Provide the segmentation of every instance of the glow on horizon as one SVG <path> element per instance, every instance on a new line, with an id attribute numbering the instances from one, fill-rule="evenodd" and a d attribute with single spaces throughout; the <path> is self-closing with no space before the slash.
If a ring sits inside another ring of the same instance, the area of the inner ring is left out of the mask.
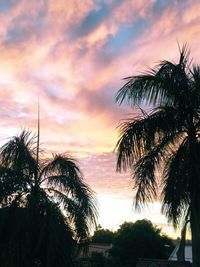
<path id="1" fill-rule="evenodd" d="M 174 230 L 172 226 L 168 223 L 164 215 L 160 215 L 159 211 L 161 207 L 160 203 L 152 203 L 148 205 L 149 206 L 139 212 L 133 210 L 133 198 L 126 199 L 120 198 L 116 195 L 111 195 L 99 194 L 98 197 L 100 208 L 100 217 L 99 224 L 105 229 L 109 229 L 115 231 L 120 228 L 118 227 L 125 222 L 134 222 L 138 220 L 146 219 L 151 221 L 157 227 L 162 229 L 162 233 L 167 235 L 175 239 L 180 236 L 180 229 Z"/>

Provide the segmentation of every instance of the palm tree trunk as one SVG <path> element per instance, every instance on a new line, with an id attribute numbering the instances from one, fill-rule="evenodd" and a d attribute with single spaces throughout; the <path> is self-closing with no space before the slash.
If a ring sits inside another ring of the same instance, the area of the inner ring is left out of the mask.
<path id="1" fill-rule="evenodd" d="M 187 224 L 189 223 L 189 219 L 188 221 L 187 219 L 182 229 L 181 234 L 181 238 L 178 250 L 176 254 L 177 256 L 177 260 L 180 261 L 185 261 L 185 246 L 186 236 Z"/>
<path id="2" fill-rule="evenodd" d="M 199 205 L 195 207 L 194 207 L 191 212 L 191 223 L 192 241 L 192 249 L 193 267 L 199 267 L 200 265 L 200 207 Z"/>
<path id="3" fill-rule="evenodd" d="M 189 135 L 190 141 L 190 153 L 191 151 L 190 158 L 190 167 L 191 181 L 192 181 L 190 190 L 191 194 L 191 201 L 190 205 L 191 209 L 191 214 L 190 221 L 191 225 L 192 245 L 192 251 L 193 267 L 200 267 L 200 198 L 199 194 L 200 190 L 200 177 L 199 158 L 199 154 L 197 150 L 197 142 L 195 134 L 195 130 L 191 122 L 190 130 L 191 130 Z"/>

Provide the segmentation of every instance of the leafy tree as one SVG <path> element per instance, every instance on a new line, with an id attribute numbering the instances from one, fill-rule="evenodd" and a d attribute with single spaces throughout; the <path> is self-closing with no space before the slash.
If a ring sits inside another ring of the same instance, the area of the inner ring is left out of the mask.
<path id="1" fill-rule="evenodd" d="M 114 237 L 114 233 L 111 231 L 110 230 L 101 228 L 102 229 L 97 229 L 94 233 L 91 239 L 92 242 L 95 243 L 101 243 L 108 244 L 112 243 L 113 237 Z"/>
<path id="2" fill-rule="evenodd" d="M 163 171 L 160 178 L 163 186 L 162 194 L 162 211 L 174 224 L 175 228 L 188 213 L 191 225 L 192 239 L 193 266 L 200 266 L 200 186 L 200 91 L 200 66 L 193 64 L 189 60 L 187 47 L 184 45 L 180 52 L 180 57 L 177 64 L 169 61 L 163 61 L 153 69 L 151 69 L 145 74 L 137 76 L 128 77 L 127 82 L 119 91 L 116 100 L 119 103 L 125 102 L 134 107 L 137 105 L 148 105 L 153 109 L 149 112 L 143 112 L 143 115 L 127 121 L 122 124 L 120 129 L 121 135 L 117 144 L 118 157 L 117 166 L 118 171 L 125 170 L 130 167 L 133 173 L 133 177 L 137 191 L 135 205 L 138 207 L 146 202 L 154 200 L 157 196 L 157 189 L 158 181 L 156 173 Z"/>
<path id="3" fill-rule="evenodd" d="M 43 160 L 39 160 L 39 147 L 38 140 L 27 131 L 23 131 L 20 136 L 14 137 L 0 148 L 0 160 L 1 164 L 0 169 L 0 257 L 1 265 L 10 267 L 37 266 L 51 267 L 56 266 L 62 267 L 67 266 L 71 266 L 71 260 L 73 246 L 75 242 L 80 242 L 88 238 L 91 227 L 96 225 L 97 211 L 93 191 L 83 182 L 83 178 L 76 161 L 68 155 L 54 155 L 52 160 L 47 159 Z"/>
<path id="4" fill-rule="evenodd" d="M 124 266 L 128 266 L 132 267 L 135 266 L 139 258 L 155 258 L 164 259 L 168 258 L 173 247 L 171 238 L 170 240 L 167 236 L 161 234 L 161 229 L 157 228 L 158 227 L 153 226 L 151 222 L 147 220 L 139 220 L 134 223 L 128 222 L 123 223 L 120 227 L 118 231 L 117 231 L 113 240 L 113 248 L 111 249 L 111 253 L 113 264 L 113 266 L 120 267 Z"/>

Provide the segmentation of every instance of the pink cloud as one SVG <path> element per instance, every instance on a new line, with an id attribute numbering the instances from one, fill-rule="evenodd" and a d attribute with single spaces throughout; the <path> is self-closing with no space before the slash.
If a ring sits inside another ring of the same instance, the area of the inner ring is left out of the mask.
<path id="1" fill-rule="evenodd" d="M 140 17 L 144 17 L 148 16 L 148 13 L 151 8 L 155 2 L 154 0 L 147 1 L 141 0 L 137 1 L 131 0 L 126 0 L 122 2 L 121 3 L 114 11 L 114 16 L 113 16 L 115 21 L 121 24 L 122 23 L 132 23 Z"/>
<path id="2" fill-rule="evenodd" d="M 42 37 L 38 40 L 38 32 L 31 32 L 30 38 L 12 46 L 1 46 L 2 52 L 1 74 L 2 82 L 6 82 L 10 92 L 12 92 L 13 99 L 21 103 L 27 103 L 29 107 L 27 115 L 30 119 L 37 112 L 37 98 L 39 94 L 42 103 L 41 112 L 46 128 L 52 129 L 61 136 L 65 134 L 65 124 L 68 123 L 68 135 L 76 136 L 76 129 L 80 129 L 85 135 L 90 134 L 89 140 L 97 140 L 101 146 L 105 139 L 104 135 L 111 139 L 109 148 L 114 147 L 118 135 L 114 130 L 121 116 L 125 116 L 127 110 L 117 107 L 114 103 L 115 94 L 122 84 L 122 78 L 143 70 L 145 65 L 153 64 L 163 58 L 173 58 L 177 52 L 177 38 L 181 42 L 187 38 L 191 39 L 191 46 L 195 48 L 193 54 L 197 53 L 197 36 L 199 32 L 198 21 L 198 16 L 194 14 L 194 6 L 190 4 L 187 9 L 183 10 L 180 18 L 177 3 L 168 7 L 159 15 L 153 17 L 150 12 L 155 1 L 148 2 L 138 1 L 136 5 L 131 1 L 125 1 L 119 5 L 114 6 L 111 14 L 99 23 L 97 27 L 84 36 L 77 38 L 75 42 L 69 41 L 70 27 L 73 20 L 73 26 L 78 25 L 91 10 L 96 10 L 100 8 L 91 1 L 86 1 L 80 3 L 77 10 L 77 3 L 73 2 L 66 5 L 66 1 L 60 1 L 55 4 L 50 0 L 47 6 L 42 0 L 36 6 L 26 1 L 22 1 L 3 17 L 8 28 L 13 19 L 23 14 L 28 10 L 28 15 L 32 18 L 36 18 L 42 9 L 44 14 L 42 32 Z M 126 53 L 116 55 L 108 60 L 107 55 L 102 53 L 105 44 L 111 36 L 116 36 L 120 25 L 134 23 L 138 17 L 148 18 L 150 27 L 135 39 L 130 40 L 127 44 L 129 48 Z M 31 26 L 24 21 L 21 28 L 25 30 Z M 34 127 L 35 121 L 29 120 L 28 126 Z M 20 123 L 27 125 L 27 121 L 22 117 Z M 95 124 L 101 125 L 101 129 L 96 129 Z M 76 121 L 75 127 L 69 120 Z M 195 7 L 197 11 L 199 5 L 197 1 Z M 106 90 L 110 90 L 111 93 L 106 95 Z M 115 138 L 111 137 L 114 131 Z M 86 121 L 90 122 L 85 126 Z M 175 25 L 179 25 L 178 30 Z"/>

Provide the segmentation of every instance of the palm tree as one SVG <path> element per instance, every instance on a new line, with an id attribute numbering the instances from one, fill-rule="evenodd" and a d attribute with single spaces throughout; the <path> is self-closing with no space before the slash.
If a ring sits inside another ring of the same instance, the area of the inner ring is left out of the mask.
<path id="1" fill-rule="evenodd" d="M 162 211 L 173 224 L 175 228 L 188 213 L 191 226 L 192 240 L 193 266 L 200 266 L 200 170 L 200 66 L 192 64 L 188 61 L 189 57 L 187 46 L 183 46 L 180 52 L 179 62 L 162 61 L 154 68 L 141 75 L 126 78 L 127 82 L 118 92 L 116 100 L 119 104 L 125 102 L 134 107 L 138 105 L 148 105 L 152 110 L 148 112 L 144 112 L 136 118 L 130 119 L 124 122 L 120 126 L 120 136 L 116 147 L 118 156 L 117 163 L 117 170 L 121 171 L 131 167 L 133 178 L 135 182 L 136 194 L 135 206 L 137 208 L 146 203 L 154 200 L 158 195 L 157 191 L 160 180 L 162 184 Z"/>
<path id="2" fill-rule="evenodd" d="M 5 266 L 42 266 L 49 267 L 58 266 L 62 267 L 67 266 L 71 266 L 71 258 L 73 245 L 77 242 L 82 242 L 88 238 L 92 227 L 96 226 L 97 217 L 97 213 L 96 201 L 92 190 L 83 181 L 83 177 L 75 159 L 67 155 L 54 155 L 52 159 L 39 160 L 38 155 L 38 150 L 39 146 L 35 136 L 33 136 L 27 131 L 23 131 L 20 135 L 14 137 L 4 145 L 0 149 L 0 238 L 0 258 L 1 262 L 5 262 Z"/>

